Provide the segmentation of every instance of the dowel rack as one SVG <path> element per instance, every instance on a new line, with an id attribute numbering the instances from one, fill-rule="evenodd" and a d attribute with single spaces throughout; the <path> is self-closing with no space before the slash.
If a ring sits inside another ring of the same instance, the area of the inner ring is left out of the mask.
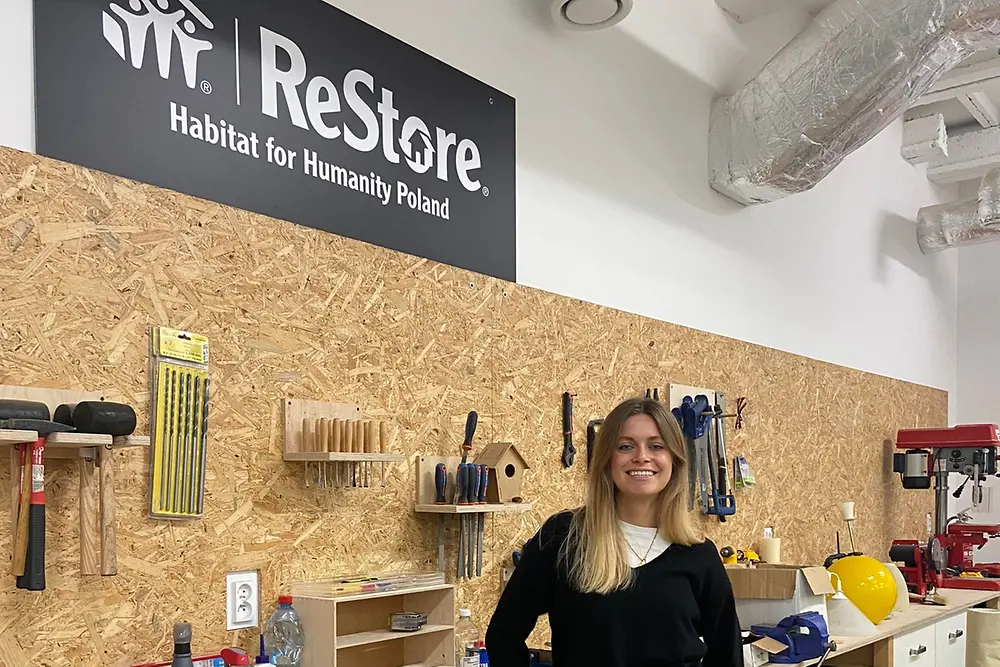
<path id="1" fill-rule="evenodd" d="M 366 419 L 359 405 L 288 398 L 284 402 L 285 423 L 283 460 L 304 463 L 306 487 L 314 484 L 320 488 L 346 487 L 359 488 L 385 485 L 386 464 L 404 462 L 404 456 L 389 453 L 389 434 L 387 421 Z"/>

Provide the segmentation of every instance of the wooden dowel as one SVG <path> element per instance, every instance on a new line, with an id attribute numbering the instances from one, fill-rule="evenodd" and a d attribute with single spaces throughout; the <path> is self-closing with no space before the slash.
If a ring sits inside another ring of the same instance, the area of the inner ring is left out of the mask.
<path id="1" fill-rule="evenodd" d="M 93 576 L 101 573 L 101 567 L 98 553 L 101 536 L 98 526 L 98 522 L 100 511 L 98 501 L 99 488 L 100 482 L 94 459 L 80 459 L 79 464 L 80 475 L 79 498 L 79 508 L 81 568 L 81 576 Z"/>

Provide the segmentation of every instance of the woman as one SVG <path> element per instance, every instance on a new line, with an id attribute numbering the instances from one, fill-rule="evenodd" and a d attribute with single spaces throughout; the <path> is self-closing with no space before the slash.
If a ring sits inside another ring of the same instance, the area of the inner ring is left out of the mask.
<path id="1" fill-rule="evenodd" d="M 730 582 L 714 543 L 701 539 L 688 521 L 687 463 L 683 437 L 675 418 L 657 401 L 638 398 L 626 400 L 611 411 L 599 432 L 588 478 L 586 502 L 583 508 L 553 515 L 528 542 L 493 615 L 486 634 L 486 647 L 492 667 L 528 667 L 529 657 L 526 641 L 541 614 L 548 614 L 552 635 L 552 655 L 554 667 L 743 667 L 741 634 Z"/>

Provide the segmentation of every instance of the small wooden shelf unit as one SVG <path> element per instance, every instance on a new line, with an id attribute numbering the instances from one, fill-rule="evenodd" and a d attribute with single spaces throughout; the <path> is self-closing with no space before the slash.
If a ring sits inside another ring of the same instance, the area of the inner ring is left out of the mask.
<path id="1" fill-rule="evenodd" d="M 301 667 L 445 667 L 454 663 L 454 585 L 434 585 L 413 588 L 327 598 L 295 596 L 293 604 L 302 621 L 304 634 L 311 639 L 303 650 Z M 404 611 L 427 613 L 427 625 L 415 632 L 402 632 L 389 630 L 391 613 Z"/>

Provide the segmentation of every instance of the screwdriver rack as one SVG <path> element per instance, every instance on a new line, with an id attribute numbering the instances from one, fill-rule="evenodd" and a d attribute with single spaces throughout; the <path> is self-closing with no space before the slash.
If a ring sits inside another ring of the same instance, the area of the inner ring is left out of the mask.
<path id="1" fill-rule="evenodd" d="M 533 510 L 533 504 L 521 502 L 474 504 L 461 505 L 449 502 L 455 498 L 455 474 L 461 461 L 461 456 L 434 456 L 422 455 L 417 462 L 417 483 L 415 512 L 438 515 L 438 571 L 445 571 L 445 515 L 457 515 L 462 522 L 469 514 L 474 518 L 480 515 L 504 513 L 509 514 L 524 513 Z M 435 469 L 438 464 L 444 464 L 447 474 L 444 495 L 447 502 L 443 504 L 436 503 Z M 466 461 L 471 462 L 476 459 L 471 454 Z M 490 474 L 495 474 L 491 469 Z"/>
<path id="2" fill-rule="evenodd" d="M 149 446 L 149 437 L 136 435 L 118 438 L 107 435 L 62 432 L 50 434 L 45 438 L 44 461 L 46 468 L 52 460 L 76 461 L 80 472 L 79 496 L 80 574 L 84 576 L 113 576 L 117 574 L 115 479 L 114 452 L 120 449 Z M 35 443 L 40 438 L 36 431 L 0 430 L 0 447 L 9 447 L 11 482 L 11 535 L 17 535 L 18 507 L 22 480 L 21 447 Z M 41 402 L 47 404 L 52 414 L 60 404 L 74 404 L 84 401 L 97 401 L 111 399 L 107 395 L 97 392 L 78 391 L 10 386 L 0 386 L 0 399 L 15 399 Z"/>
<path id="3" fill-rule="evenodd" d="M 404 456 L 389 453 L 389 436 L 387 422 L 365 418 L 359 405 L 316 401 L 289 398 L 284 401 L 285 420 L 283 460 L 291 462 L 302 462 L 305 466 L 305 484 L 307 488 L 314 484 L 319 488 L 365 488 L 385 485 L 386 464 L 404 462 Z"/>

